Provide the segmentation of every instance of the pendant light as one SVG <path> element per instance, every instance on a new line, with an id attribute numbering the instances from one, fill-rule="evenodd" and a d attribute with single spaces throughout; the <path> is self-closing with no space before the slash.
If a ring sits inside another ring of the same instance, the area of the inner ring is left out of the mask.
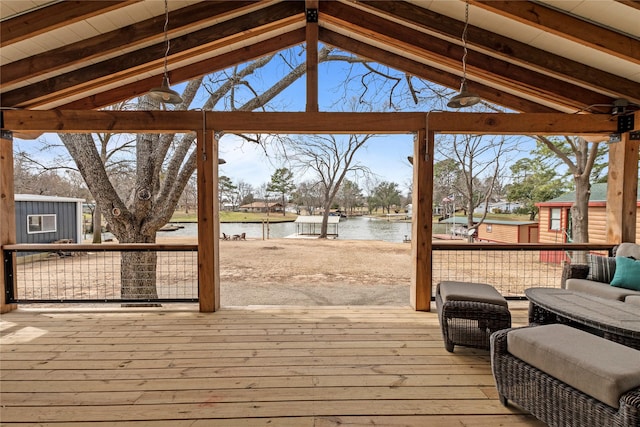
<path id="1" fill-rule="evenodd" d="M 478 95 L 467 90 L 466 77 L 467 38 L 467 32 L 469 17 L 469 1 L 467 0 L 465 7 L 465 22 L 462 34 L 463 57 L 462 58 L 462 69 L 463 73 L 460 92 L 456 95 L 448 102 L 447 106 L 451 108 L 462 108 L 474 105 L 481 101 L 481 99 Z"/>
<path id="2" fill-rule="evenodd" d="M 169 17 L 168 4 L 168 0 L 164 0 L 165 10 L 164 39 L 166 47 L 164 58 L 164 70 L 162 83 L 160 87 L 153 88 L 148 94 L 151 97 L 158 100 L 163 103 L 168 104 L 179 104 L 183 102 L 181 96 L 175 91 L 170 88 L 167 67 L 168 57 L 170 46 L 170 42 L 168 38 L 168 23 Z"/>

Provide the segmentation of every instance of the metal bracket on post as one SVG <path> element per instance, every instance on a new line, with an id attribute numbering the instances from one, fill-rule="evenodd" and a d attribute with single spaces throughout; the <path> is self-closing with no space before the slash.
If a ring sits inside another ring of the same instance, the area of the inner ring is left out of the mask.
<path id="1" fill-rule="evenodd" d="M 623 133 L 631 131 L 634 129 L 634 116 L 635 115 L 632 114 L 628 115 L 624 115 L 618 116 L 617 129 L 617 133 Z"/>
<path id="2" fill-rule="evenodd" d="M 306 9 L 306 22 L 309 23 L 318 23 L 318 9 L 313 9 L 309 8 L 311 9 Z"/>

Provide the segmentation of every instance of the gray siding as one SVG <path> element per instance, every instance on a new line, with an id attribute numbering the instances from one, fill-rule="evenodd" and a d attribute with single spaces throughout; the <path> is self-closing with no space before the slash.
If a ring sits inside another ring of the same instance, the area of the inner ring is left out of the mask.
<path id="1" fill-rule="evenodd" d="M 57 240 L 64 239 L 71 239 L 75 242 L 79 236 L 77 236 L 77 219 L 76 203 L 70 202 L 38 201 L 16 201 L 16 243 L 50 243 Z M 30 234 L 27 231 L 27 215 L 56 214 L 56 232 L 50 232 Z"/>

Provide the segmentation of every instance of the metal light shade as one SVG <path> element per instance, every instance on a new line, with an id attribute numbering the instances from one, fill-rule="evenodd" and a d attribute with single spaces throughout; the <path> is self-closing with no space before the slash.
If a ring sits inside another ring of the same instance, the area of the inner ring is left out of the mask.
<path id="1" fill-rule="evenodd" d="M 481 101 L 481 98 L 476 94 L 469 92 L 467 89 L 466 81 L 461 85 L 460 93 L 451 98 L 447 105 L 448 107 L 453 108 L 462 108 L 471 106 L 476 104 Z"/>
<path id="2" fill-rule="evenodd" d="M 169 104 L 179 104 L 183 102 L 183 101 L 179 94 L 175 91 L 170 88 L 168 78 L 166 75 L 163 77 L 162 86 L 154 88 L 147 94 L 155 99 L 159 100 L 161 102 Z"/>

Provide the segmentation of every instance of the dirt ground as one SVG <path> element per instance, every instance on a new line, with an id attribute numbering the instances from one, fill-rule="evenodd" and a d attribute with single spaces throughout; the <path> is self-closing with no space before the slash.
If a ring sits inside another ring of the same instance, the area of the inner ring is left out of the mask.
<path id="1" fill-rule="evenodd" d="M 404 243 L 392 243 L 380 241 L 355 241 L 307 239 L 269 239 L 271 240 L 220 241 L 221 304 L 225 306 L 244 305 L 381 305 L 404 306 L 409 305 L 409 290 L 411 275 L 411 245 Z M 181 242 L 195 242 L 164 236 L 158 243 Z"/>

